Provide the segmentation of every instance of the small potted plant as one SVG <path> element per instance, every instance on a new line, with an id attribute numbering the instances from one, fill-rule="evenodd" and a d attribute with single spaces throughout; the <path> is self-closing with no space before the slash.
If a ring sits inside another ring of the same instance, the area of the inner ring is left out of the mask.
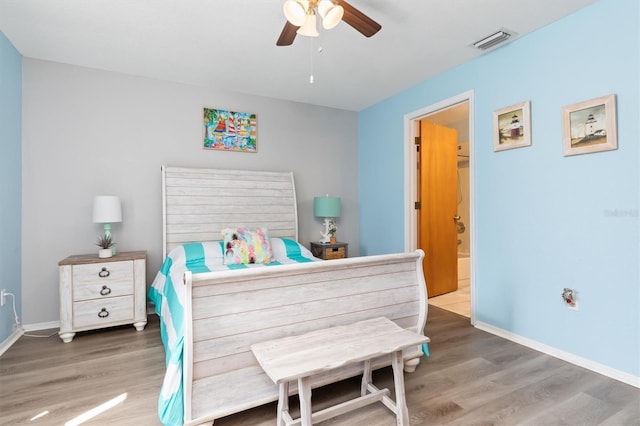
<path id="1" fill-rule="evenodd" d="M 107 258 L 112 257 L 113 253 L 112 252 L 112 248 L 115 244 L 112 239 L 111 235 L 102 234 L 104 235 L 99 236 L 96 245 L 101 248 L 98 253 L 98 258 Z"/>
<path id="2" fill-rule="evenodd" d="M 336 223 L 334 219 L 331 219 L 329 222 L 328 232 L 330 236 L 330 243 L 332 244 L 336 244 L 337 240 L 335 236 L 337 229 Z"/>

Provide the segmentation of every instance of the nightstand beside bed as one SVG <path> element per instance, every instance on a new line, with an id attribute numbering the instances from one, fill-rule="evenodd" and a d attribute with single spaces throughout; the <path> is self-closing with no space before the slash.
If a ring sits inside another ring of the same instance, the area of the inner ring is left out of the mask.
<path id="1" fill-rule="evenodd" d="M 100 258 L 96 255 L 73 255 L 59 261 L 60 323 L 59 337 L 66 343 L 71 342 L 77 332 L 127 324 L 133 324 L 137 331 L 143 330 L 147 322 L 146 309 L 146 251 L 121 252 L 110 258 Z"/>
<path id="2" fill-rule="evenodd" d="M 313 255 L 318 258 L 326 260 L 348 258 L 348 243 L 340 242 L 333 243 L 328 243 L 310 242 L 310 249 Z"/>

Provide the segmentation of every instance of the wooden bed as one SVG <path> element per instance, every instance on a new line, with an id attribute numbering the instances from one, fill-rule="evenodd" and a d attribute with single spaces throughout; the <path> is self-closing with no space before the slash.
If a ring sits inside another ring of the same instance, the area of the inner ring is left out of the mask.
<path id="1" fill-rule="evenodd" d="M 402 327 L 423 334 L 428 305 L 422 266 L 423 252 L 413 252 L 281 265 L 273 267 L 194 273 L 187 271 L 184 275 L 184 340 L 182 360 L 183 424 L 212 424 L 215 419 L 279 399 L 278 388 L 260 368 L 250 349 L 253 343 L 383 316 L 392 320 Z M 184 243 L 220 240 L 221 230 L 229 226 L 266 227 L 272 237 L 297 239 L 297 212 L 294 182 L 292 173 L 180 168 L 164 166 L 162 170 L 164 247 L 167 253 Z M 337 369 L 318 377 L 312 385 L 316 387 L 360 374 L 363 366 Z M 414 371 L 422 354 L 422 347 L 415 347 L 404 352 L 405 371 Z M 391 361 L 388 356 L 373 361 L 374 369 L 389 365 Z"/>

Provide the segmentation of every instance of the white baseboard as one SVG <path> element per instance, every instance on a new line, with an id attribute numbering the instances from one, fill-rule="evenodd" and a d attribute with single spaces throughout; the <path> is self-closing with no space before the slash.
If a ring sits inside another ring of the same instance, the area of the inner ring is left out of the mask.
<path id="1" fill-rule="evenodd" d="M 25 332 L 45 330 L 60 328 L 60 322 L 58 321 L 51 321 L 51 322 L 28 324 L 23 325 L 23 328 Z"/>
<path id="2" fill-rule="evenodd" d="M 53 321 L 51 322 L 22 325 L 20 326 L 4 341 L 0 343 L 0 357 L 23 335 L 32 331 L 48 330 L 53 329 L 60 329 L 60 321 Z"/>
<path id="3" fill-rule="evenodd" d="M 17 328 L 10 336 L 1 343 L 0 344 L 0 356 L 2 356 L 23 334 L 23 329 L 21 328 Z"/>
<path id="4" fill-rule="evenodd" d="M 482 322 L 477 321 L 474 326 L 479 329 L 514 342 L 546 354 L 603 375 L 638 388 L 640 388 L 640 376 L 636 376 L 578 356 L 524 337 Z"/>

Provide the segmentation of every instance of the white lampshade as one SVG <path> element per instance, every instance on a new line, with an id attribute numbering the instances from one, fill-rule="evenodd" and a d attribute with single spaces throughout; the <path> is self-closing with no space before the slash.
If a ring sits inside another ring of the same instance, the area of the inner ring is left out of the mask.
<path id="1" fill-rule="evenodd" d="M 316 18 L 315 13 L 311 13 L 306 15 L 305 21 L 303 25 L 297 30 L 297 34 L 310 37 L 315 37 L 319 36 L 316 26 Z"/>
<path id="2" fill-rule="evenodd" d="M 97 196 L 94 198 L 93 209 L 93 223 L 111 223 L 122 222 L 122 212 L 120 199 L 116 196 Z"/>
<path id="3" fill-rule="evenodd" d="M 286 19 L 292 24 L 296 26 L 301 26 L 305 23 L 306 19 L 306 11 L 308 10 L 309 4 L 307 0 L 287 0 L 285 3 L 283 8 Z"/>
<path id="4" fill-rule="evenodd" d="M 323 28 L 327 29 L 331 29 L 335 27 L 342 19 L 344 12 L 343 7 L 335 5 L 331 0 L 321 0 L 318 5 L 318 12 L 322 18 Z"/>

